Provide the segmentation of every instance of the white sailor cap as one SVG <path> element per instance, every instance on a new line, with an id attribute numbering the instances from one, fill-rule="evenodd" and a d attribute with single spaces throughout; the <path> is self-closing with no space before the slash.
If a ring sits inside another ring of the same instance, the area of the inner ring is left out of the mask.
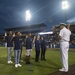
<path id="1" fill-rule="evenodd" d="M 60 26 L 66 26 L 66 24 L 64 23 L 60 23 Z"/>

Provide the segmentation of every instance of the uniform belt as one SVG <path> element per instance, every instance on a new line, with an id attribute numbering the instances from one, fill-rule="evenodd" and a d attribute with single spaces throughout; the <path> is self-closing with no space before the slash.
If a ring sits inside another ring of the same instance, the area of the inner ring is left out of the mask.
<path id="1" fill-rule="evenodd" d="M 63 39 L 64 41 L 68 42 L 70 42 L 66 40 L 64 39 Z"/>
<path id="2" fill-rule="evenodd" d="M 64 40 L 60 40 L 60 42 L 69 42 L 69 41 L 62 39 Z"/>

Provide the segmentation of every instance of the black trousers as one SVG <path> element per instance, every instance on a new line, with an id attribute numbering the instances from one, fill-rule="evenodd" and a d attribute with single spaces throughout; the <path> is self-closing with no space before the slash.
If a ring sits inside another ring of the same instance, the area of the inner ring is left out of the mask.
<path id="1" fill-rule="evenodd" d="M 41 60 L 45 60 L 45 58 L 46 48 L 41 48 Z"/>
<path id="2" fill-rule="evenodd" d="M 36 51 L 35 60 L 37 63 L 39 60 L 40 50 L 36 50 L 35 53 Z"/>

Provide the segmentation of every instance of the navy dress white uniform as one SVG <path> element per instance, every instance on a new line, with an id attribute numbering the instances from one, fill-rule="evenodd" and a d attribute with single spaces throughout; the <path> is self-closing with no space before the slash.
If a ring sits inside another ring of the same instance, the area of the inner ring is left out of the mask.
<path id="1" fill-rule="evenodd" d="M 30 36 L 29 35 L 26 39 L 26 64 L 30 64 L 30 57 L 32 53 L 32 40 Z"/>
<path id="2" fill-rule="evenodd" d="M 39 61 L 40 49 L 40 41 L 36 39 L 35 42 L 35 50 L 36 54 L 35 57 L 35 61 L 38 62 Z"/>
<path id="3" fill-rule="evenodd" d="M 41 60 L 47 60 L 45 59 L 46 47 L 46 42 L 42 36 L 41 43 Z"/>
<path id="4" fill-rule="evenodd" d="M 69 70 L 68 65 L 68 55 L 69 45 L 70 37 L 71 33 L 70 30 L 68 30 L 64 25 L 63 27 L 60 31 L 59 36 L 61 37 L 60 42 L 60 50 L 62 63 L 62 69 L 59 69 L 59 71 L 61 71 L 68 72 L 68 68 Z"/>
<path id="5" fill-rule="evenodd" d="M 20 62 L 20 58 L 21 48 L 20 43 L 19 36 L 15 36 L 13 39 L 14 43 L 14 49 L 15 61 L 15 65 L 16 69 L 18 66 L 21 67 Z"/>
<path id="6" fill-rule="evenodd" d="M 5 39 L 6 39 L 7 44 L 7 48 L 8 60 L 8 64 L 11 63 L 12 63 L 11 58 L 12 53 L 13 49 L 13 43 L 11 41 L 12 36 L 11 35 L 7 35 Z"/>

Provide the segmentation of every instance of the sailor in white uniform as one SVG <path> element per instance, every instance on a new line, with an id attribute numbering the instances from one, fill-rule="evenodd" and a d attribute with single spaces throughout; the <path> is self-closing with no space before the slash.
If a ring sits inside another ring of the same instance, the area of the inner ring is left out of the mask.
<path id="1" fill-rule="evenodd" d="M 59 35 L 60 45 L 60 52 L 62 63 L 62 69 L 59 69 L 59 71 L 68 72 L 68 68 L 69 70 L 68 65 L 68 56 L 69 44 L 70 39 L 71 31 L 64 26 L 67 25 L 63 23 L 61 24 L 60 25 L 60 31 Z"/>

